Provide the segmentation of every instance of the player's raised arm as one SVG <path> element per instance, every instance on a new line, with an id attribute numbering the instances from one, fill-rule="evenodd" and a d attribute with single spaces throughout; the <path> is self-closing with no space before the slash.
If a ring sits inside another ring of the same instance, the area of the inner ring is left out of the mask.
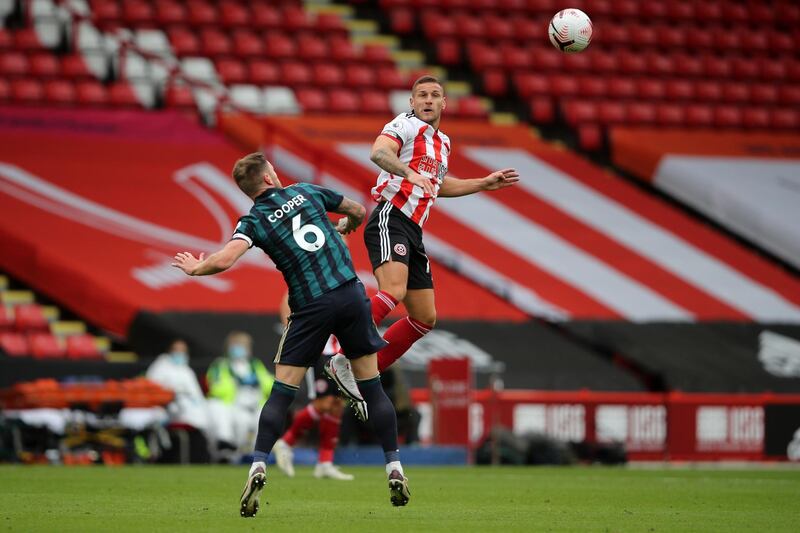
<path id="1" fill-rule="evenodd" d="M 347 215 L 338 221 L 336 228 L 338 232 L 344 235 L 353 232 L 363 221 L 366 214 L 366 210 L 364 206 L 344 196 L 338 208 L 334 212 L 340 214 Z"/>
<path id="2" fill-rule="evenodd" d="M 233 239 L 226 244 L 222 249 L 212 254 L 205 258 L 202 252 L 198 259 L 190 252 L 180 252 L 176 254 L 172 266 L 179 268 L 184 271 L 187 275 L 196 276 L 217 274 L 230 268 L 249 248 L 249 243 L 240 239 Z"/>
<path id="3" fill-rule="evenodd" d="M 434 196 L 434 187 L 430 180 L 413 171 L 405 164 L 401 162 L 397 154 L 397 147 L 400 140 L 382 133 L 376 140 L 373 145 L 370 156 L 371 161 L 383 170 L 391 174 L 402 177 L 413 184 L 422 188 L 427 195 Z"/>
<path id="4" fill-rule="evenodd" d="M 440 187 L 438 197 L 456 197 L 463 196 L 483 191 L 492 191 L 511 186 L 519 181 L 519 175 L 515 169 L 504 169 L 492 173 L 483 178 L 467 179 L 460 179 L 449 177 L 444 178 Z"/>

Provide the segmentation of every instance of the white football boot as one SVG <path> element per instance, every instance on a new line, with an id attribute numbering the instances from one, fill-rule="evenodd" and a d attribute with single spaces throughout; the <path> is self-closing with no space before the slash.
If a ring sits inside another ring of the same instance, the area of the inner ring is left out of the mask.
<path id="1" fill-rule="evenodd" d="M 319 479 L 328 478 L 336 480 L 349 481 L 354 479 L 353 475 L 344 473 L 336 466 L 330 462 L 325 462 L 321 463 L 318 463 L 315 468 L 313 473 L 314 477 Z"/>
<path id="2" fill-rule="evenodd" d="M 283 439 L 278 439 L 274 445 L 273 450 L 276 459 L 276 463 L 280 470 L 284 472 L 289 477 L 295 477 L 295 472 L 293 464 L 293 452 L 292 447 L 287 444 Z"/>
<path id="3" fill-rule="evenodd" d="M 240 515 L 243 517 L 255 517 L 259 509 L 259 503 L 260 495 L 266 483 L 265 463 L 253 463 L 249 476 L 240 499 Z"/>
<path id="4" fill-rule="evenodd" d="M 357 417 L 362 421 L 366 421 L 368 418 L 367 406 L 359 390 L 348 359 L 342 354 L 333 355 L 324 367 L 325 372 L 337 385 L 339 389 L 345 396 L 354 410 Z"/>

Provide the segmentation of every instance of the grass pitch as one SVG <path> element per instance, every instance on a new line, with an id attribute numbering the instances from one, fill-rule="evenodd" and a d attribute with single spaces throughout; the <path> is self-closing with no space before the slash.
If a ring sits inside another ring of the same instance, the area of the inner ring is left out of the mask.
<path id="1" fill-rule="evenodd" d="M 650 470 L 590 467 L 562 468 L 422 468 L 408 468 L 413 500 L 404 508 L 392 508 L 382 467 L 345 468 L 357 476 L 353 483 L 313 479 L 310 468 L 299 468 L 296 479 L 288 479 L 271 466 L 259 516 L 248 520 L 238 517 L 238 500 L 246 475 L 247 467 L 40 467 L 0 466 L 0 531 L 105 531 L 120 532 L 179 531 L 321 531 L 327 533 L 473 531 L 667 531 L 800 531 L 800 470 Z"/>

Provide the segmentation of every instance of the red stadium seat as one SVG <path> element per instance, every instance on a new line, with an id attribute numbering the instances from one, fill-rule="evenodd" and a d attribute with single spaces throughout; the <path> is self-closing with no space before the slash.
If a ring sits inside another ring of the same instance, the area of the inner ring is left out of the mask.
<path id="1" fill-rule="evenodd" d="M 299 88 L 295 93 L 299 104 L 304 113 L 318 113 L 327 111 L 328 104 L 327 95 L 323 90 L 316 88 Z"/>
<path id="2" fill-rule="evenodd" d="M 300 58 L 309 61 L 320 61 L 326 59 L 328 56 L 328 44 L 321 38 L 314 35 L 303 35 L 297 41 L 297 49 Z"/>
<path id="3" fill-rule="evenodd" d="M 11 81 L 11 96 L 12 100 L 21 103 L 38 103 L 44 100 L 44 90 L 40 81 L 32 79 L 17 79 Z"/>
<path id="4" fill-rule="evenodd" d="M 250 13 L 246 6 L 236 2 L 226 1 L 219 6 L 219 11 L 220 21 L 223 26 L 227 28 L 245 26 L 249 25 L 251 17 Z"/>
<path id="5" fill-rule="evenodd" d="M 674 21 L 679 21 L 681 22 L 693 20 L 695 15 L 694 6 L 691 2 L 680 1 L 671 1 L 667 3 L 666 10 L 666 17 Z"/>
<path id="6" fill-rule="evenodd" d="M 718 21 L 722 19 L 722 13 L 721 6 L 715 2 L 699 2 L 695 7 L 695 14 L 697 19 L 701 21 Z"/>
<path id="7" fill-rule="evenodd" d="M 509 18 L 497 15 L 498 14 L 493 14 L 489 15 L 484 15 L 482 23 L 485 29 L 485 36 L 495 42 L 507 39 L 514 34 L 513 24 Z"/>
<path id="8" fill-rule="evenodd" d="M 777 109 L 773 109 L 771 115 L 771 126 L 775 128 L 784 129 L 796 129 L 800 124 L 800 119 L 796 110 L 787 108 L 779 108 Z"/>
<path id="9" fill-rule="evenodd" d="M 778 102 L 778 88 L 772 84 L 762 83 L 751 85 L 751 97 L 754 102 L 760 104 L 774 104 Z"/>
<path id="10" fill-rule="evenodd" d="M 155 19 L 159 26 L 163 27 L 174 24 L 184 23 L 187 18 L 187 13 L 183 4 L 175 0 L 158 0 L 155 4 Z"/>
<path id="11" fill-rule="evenodd" d="M 739 79 L 758 79 L 760 73 L 759 64 L 751 58 L 735 58 L 732 62 L 732 72 L 733 76 Z"/>
<path id="12" fill-rule="evenodd" d="M 7 77 L 26 75 L 30 68 L 30 64 L 26 55 L 21 53 L 12 51 L 0 54 L 0 76 Z"/>
<path id="13" fill-rule="evenodd" d="M 695 96 L 697 100 L 712 102 L 721 100 L 722 90 L 720 82 L 711 81 L 700 81 L 695 84 Z"/>
<path id="14" fill-rule="evenodd" d="M 194 0 L 187 4 L 188 18 L 188 22 L 194 26 L 214 26 L 217 22 L 218 17 L 217 12 L 213 5 L 204 1 Z"/>
<path id="15" fill-rule="evenodd" d="M 459 64 L 461 61 L 461 46 L 458 40 L 446 38 L 437 41 L 436 46 L 436 56 L 439 63 L 448 66 Z"/>
<path id="16" fill-rule="evenodd" d="M 429 12 L 424 14 L 421 19 L 422 25 L 422 30 L 425 36 L 429 39 L 437 39 L 447 37 L 464 37 L 458 33 L 458 24 L 455 17 L 445 16 L 437 12 Z"/>
<path id="17" fill-rule="evenodd" d="M 367 91 L 362 94 L 362 108 L 363 112 L 383 115 L 387 115 L 391 113 L 388 97 L 385 92 L 375 91 Z"/>
<path id="18" fill-rule="evenodd" d="M 142 107 L 142 103 L 141 103 L 130 85 L 122 81 L 118 81 L 108 88 L 108 92 L 109 102 L 116 107 L 138 108 Z"/>
<path id="19" fill-rule="evenodd" d="M 650 26 L 636 24 L 629 27 L 629 43 L 636 47 L 651 47 L 660 45 L 656 29 Z M 644 5 L 651 5 L 656 4 L 656 2 L 648 2 Z"/>
<path id="20" fill-rule="evenodd" d="M 691 100 L 694 95 L 694 87 L 692 83 L 686 80 L 678 79 L 665 81 L 665 95 L 667 99 L 684 101 Z"/>
<path id="21" fill-rule="evenodd" d="M 770 50 L 768 34 L 760 31 L 744 31 L 739 34 L 741 40 L 743 49 L 750 52 L 764 52 Z"/>
<path id="22" fill-rule="evenodd" d="M 464 118 L 484 118 L 488 116 L 488 113 L 481 99 L 475 96 L 463 96 L 457 100 L 455 112 L 457 116 Z"/>
<path id="23" fill-rule="evenodd" d="M 330 55 L 334 60 L 342 62 L 349 62 L 358 60 L 360 57 L 353 44 L 349 38 L 331 38 L 329 41 L 329 45 Z"/>
<path id="24" fill-rule="evenodd" d="M 41 307 L 36 304 L 23 304 L 14 307 L 15 323 L 15 329 L 22 332 L 40 330 L 47 330 L 49 327 L 49 321 L 45 316 Z"/>
<path id="25" fill-rule="evenodd" d="M 334 89 L 329 92 L 329 111 L 336 113 L 354 113 L 358 112 L 360 105 L 359 97 L 351 90 L 347 89 Z"/>
<path id="26" fill-rule="evenodd" d="M 749 107 L 743 109 L 742 116 L 742 121 L 744 126 L 750 128 L 758 128 L 765 129 L 769 127 L 770 123 L 770 117 L 769 110 L 765 108 L 759 108 Z"/>
<path id="27" fill-rule="evenodd" d="M 620 55 L 620 59 L 619 64 L 621 72 L 627 74 L 644 74 L 647 70 L 647 63 L 645 58 L 641 53 L 627 52 L 622 52 Z"/>
<path id="28" fill-rule="evenodd" d="M 483 88 L 485 93 L 493 97 L 500 97 L 507 94 L 508 88 L 507 75 L 501 70 L 491 70 L 484 72 L 482 80 Z"/>
<path id="29" fill-rule="evenodd" d="M 750 99 L 750 89 L 749 85 L 742 83 L 729 82 L 722 85 L 722 101 L 735 104 L 742 104 L 748 102 Z"/>
<path id="30" fill-rule="evenodd" d="M 675 74 L 686 77 L 699 77 L 705 75 L 703 63 L 701 59 L 693 55 L 683 54 L 673 55 L 673 64 L 675 68 Z"/>
<path id="31" fill-rule="evenodd" d="M 685 110 L 683 106 L 675 104 L 659 104 L 656 111 L 656 119 L 659 125 L 676 127 L 684 125 L 685 120 Z"/>
<path id="32" fill-rule="evenodd" d="M 203 55 L 208 57 L 212 57 L 230 55 L 233 50 L 233 45 L 225 32 L 215 28 L 204 28 L 200 35 L 201 50 Z"/>
<path id="33" fill-rule="evenodd" d="M 569 100 L 562 102 L 561 108 L 564 116 L 566 123 L 572 127 L 576 127 L 585 123 L 598 121 L 598 111 L 597 106 L 593 101 Z"/>
<path id="34" fill-rule="evenodd" d="M 390 26 L 393 33 L 403 35 L 411 33 L 415 27 L 415 21 L 413 12 L 409 9 L 403 8 L 399 8 L 395 9 L 392 9 L 389 13 Z"/>
<path id="35" fill-rule="evenodd" d="M 780 60 L 762 59 L 760 62 L 761 78 L 765 80 L 776 81 L 780 81 L 786 78 L 787 71 L 784 63 Z"/>
<path id="36" fill-rule="evenodd" d="M 52 80 L 45 83 L 45 98 L 48 103 L 59 104 L 73 104 L 77 101 L 77 96 L 75 88 L 72 82 L 65 80 Z"/>
<path id="37" fill-rule="evenodd" d="M 601 123 L 611 125 L 620 124 L 625 122 L 627 118 L 627 109 L 624 103 L 614 101 L 608 101 L 604 102 L 601 102 L 598 107 L 598 118 Z"/>
<path id="38" fill-rule="evenodd" d="M 34 51 L 42 51 L 46 50 L 39 39 L 35 29 L 31 28 L 24 28 L 26 29 L 21 29 L 14 32 L 14 48 L 21 51 L 31 52 Z"/>
<path id="39" fill-rule="evenodd" d="M 30 57 L 30 71 L 35 77 L 44 78 L 50 78 L 59 76 L 60 72 L 60 64 L 58 58 L 54 55 L 50 53 L 36 53 Z"/>
<path id="40" fill-rule="evenodd" d="M 97 359 L 102 358 L 102 353 L 98 348 L 95 339 L 92 335 L 84 334 L 70 336 L 66 338 L 66 356 L 71 359 Z"/>
<path id="41" fill-rule="evenodd" d="M 485 36 L 487 32 L 482 19 L 476 16 L 472 16 L 465 14 L 460 14 L 455 17 L 456 35 L 462 39 L 481 38 Z"/>
<path id="42" fill-rule="evenodd" d="M 4 29 L 0 27 L 0 51 L 12 50 L 13 46 L 13 38 L 11 33 Z"/>
<path id="43" fill-rule="evenodd" d="M 472 68 L 476 71 L 484 71 L 484 70 L 498 67 L 504 64 L 504 58 L 502 53 L 498 49 L 481 44 L 472 44 L 468 46 L 468 55 Z"/>
<path id="44" fill-rule="evenodd" d="M 589 54 L 566 54 L 563 58 L 563 69 L 566 71 L 578 73 L 579 72 L 587 72 L 591 70 L 592 58 Z"/>
<path id="45" fill-rule="evenodd" d="M 374 66 L 383 65 L 394 65 L 394 60 L 388 47 L 382 44 L 365 44 L 362 48 L 362 55 L 364 61 Z"/>
<path id="46" fill-rule="evenodd" d="M 195 32 L 183 27 L 174 27 L 169 30 L 168 34 L 171 46 L 174 52 L 178 57 L 198 55 L 201 48 L 200 41 Z"/>
<path id="47" fill-rule="evenodd" d="M 637 85 L 638 97 L 643 100 L 659 100 L 665 97 L 665 87 L 663 82 L 657 79 L 649 78 L 643 78 L 638 81 Z"/>
<path id="48" fill-rule="evenodd" d="M 637 17 L 639 14 L 639 2 L 635 0 L 612 0 L 612 12 L 616 17 L 633 18 Z"/>
<path id="49" fill-rule="evenodd" d="M 233 34 L 233 53 L 238 56 L 243 57 L 251 57 L 262 56 L 264 53 L 264 41 L 252 31 L 244 29 L 236 29 Z"/>
<path id="50" fill-rule="evenodd" d="M 314 84 L 320 87 L 327 88 L 344 85 L 344 72 L 342 68 L 334 64 L 324 63 L 320 63 L 313 66 L 313 78 Z"/>
<path id="51" fill-rule="evenodd" d="M 795 43 L 791 36 L 781 32 L 770 32 L 768 38 L 768 49 L 773 53 L 779 54 L 784 53 L 790 54 L 794 52 L 796 48 Z"/>
<path id="52" fill-rule="evenodd" d="M 714 40 L 714 45 L 721 51 L 727 53 L 734 51 L 738 51 L 741 47 L 741 39 L 743 31 L 751 31 L 748 29 L 744 30 L 740 27 L 732 28 L 724 27 L 726 28 L 718 28 L 713 32 Z"/>
<path id="53" fill-rule="evenodd" d="M 26 336 L 20 333 L 10 332 L 0 332 L 0 349 L 6 354 L 10 356 L 25 356 L 30 354 L 30 350 Z"/>
<path id="54" fill-rule="evenodd" d="M 728 78 L 732 72 L 731 64 L 725 59 L 709 55 L 703 59 L 704 68 L 706 76 L 713 79 Z"/>
<path id="55" fill-rule="evenodd" d="M 671 56 L 663 54 L 650 53 L 652 54 L 647 54 L 647 71 L 651 74 L 657 76 L 671 76 L 675 71 L 675 66 Z"/>
<path id="56" fill-rule="evenodd" d="M 105 106 L 108 102 L 108 92 L 104 86 L 100 83 L 95 81 L 82 81 L 77 84 L 77 96 L 79 104 L 90 106 Z"/>
<path id="57" fill-rule="evenodd" d="M 535 123 L 547 124 L 553 122 L 555 114 L 552 101 L 549 97 L 534 97 L 530 102 L 530 111 L 531 121 Z"/>
<path id="58" fill-rule="evenodd" d="M 408 89 L 409 82 L 407 77 L 405 76 L 393 66 L 391 67 L 379 67 L 377 71 L 377 80 L 376 85 L 381 89 L 389 90 L 396 89 Z"/>
<path id="59" fill-rule="evenodd" d="M 258 85 L 273 85 L 278 83 L 281 77 L 280 70 L 276 63 L 264 60 L 255 59 L 248 62 L 248 77 L 251 83 Z"/>
<path id="60" fill-rule="evenodd" d="M 65 347 L 59 339 L 50 333 L 34 333 L 29 336 L 30 353 L 33 357 L 42 359 L 49 358 L 62 358 L 65 354 Z"/>
<path id="61" fill-rule="evenodd" d="M 375 76 L 375 72 L 372 68 L 362 65 L 350 65 L 345 68 L 345 74 L 344 85 L 351 87 L 360 87 L 364 88 L 374 85 L 376 80 Z"/>
<path id="62" fill-rule="evenodd" d="M 62 57 L 61 62 L 61 74 L 65 77 L 76 80 L 81 79 L 94 79 L 95 77 L 86 64 L 82 56 L 79 53 Z"/>
<path id="63" fill-rule="evenodd" d="M 749 13 L 747 8 L 745 5 L 728 2 L 722 6 L 722 18 L 729 23 L 744 23 L 749 21 Z"/>
<path id="64" fill-rule="evenodd" d="M 173 84 L 166 89 L 164 96 L 164 102 L 167 108 L 186 109 L 195 109 L 195 100 L 191 89 L 185 86 L 179 86 Z"/>
<path id="65" fill-rule="evenodd" d="M 705 28 L 694 26 L 696 27 L 687 28 L 686 42 L 688 47 L 694 50 L 701 51 L 706 51 L 711 49 L 714 47 L 715 43 L 714 35 L 709 31 L 703 29 Z"/>
<path id="66" fill-rule="evenodd" d="M 551 77 L 550 81 L 551 91 L 554 96 L 561 97 L 577 95 L 579 91 L 578 80 L 572 75 L 563 74 L 561 75 L 556 75 Z"/>
<path id="67" fill-rule="evenodd" d="M 122 18 L 125 24 L 130 27 L 134 27 L 142 25 L 155 20 L 156 18 L 155 13 L 150 4 L 141 0 L 125 0 L 123 3 Z"/>
<path id="68" fill-rule="evenodd" d="M 122 12 L 118 3 L 117 2 L 99 1 L 93 1 L 91 7 L 92 17 L 100 23 L 101 27 L 113 23 L 120 21 L 122 17 Z"/>
<path id="69" fill-rule="evenodd" d="M 602 132 L 600 127 L 596 124 L 581 124 L 578 128 L 578 143 L 580 148 L 586 151 L 598 151 L 602 146 Z"/>
<path id="70" fill-rule="evenodd" d="M 13 329 L 14 323 L 14 316 L 11 308 L 4 305 L 0 303 L 0 333 L 9 331 Z"/>
<path id="71" fill-rule="evenodd" d="M 535 40 L 541 38 L 543 34 L 542 27 L 535 21 L 529 18 L 517 17 L 513 17 L 511 21 L 512 22 L 513 34 L 516 38 L 523 42 L 535 42 Z"/>
<path id="72" fill-rule="evenodd" d="M 629 27 L 624 24 L 610 24 L 606 26 L 603 26 L 603 30 L 598 32 L 596 42 L 593 35 L 593 43 L 606 45 L 627 46 L 631 38 L 629 34 Z"/>
<path id="73" fill-rule="evenodd" d="M 563 64 L 564 56 L 562 53 L 552 47 L 542 48 L 537 48 L 532 51 L 524 48 L 508 47 L 502 50 L 504 57 L 504 63 L 507 68 L 514 69 L 528 69 L 532 66 L 541 71 L 553 71 L 560 70 Z"/>
<path id="74" fill-rule="evenodd" d="M 281 64 L 281 79 L 284 84 L 290 87 L 303 86 L 310 85 L 313 80 L 313 74 L 310 66 L 305 63 L 297 61 L 292 61 Z"/>
<path id="75" fill-rule="evenodd" d="M 604 52 L 601 50 L 594 50 L 592 60 L 592 70 L 605 75 L 617 72 L 618 66 L 617 55 L 610 52 Z"/>
<path id="76" fill-rule="evenodd" d="M 0 102 L 6 101 L 11 98 L 11 89 L 8 81 L 0 77 Z"/>
<path id="77" fill-rule="evenodd" d="M 662 25 L 656 29 L 659 46 L 666 48 L 683 48 L 687 43 L 686 34 L 683 29 L 684 28 Z"/>
<path id="78" fill-rule="evenodd" d="M 650 124 L 654 122 L 656 118 L 656 110 L 653 104 L 641 102 L 635 102 L 628 104 L 627 111 L 627 121 L 632 124 Z"/>
<path id="79" fill-rule="evenodd" d="M 546 76 L 528 72 L 530 73 L 521 73 L 514 76 L 514 83 L 517 94 L 521 97 L 526 99 L 538 95 L 548 95 L 551 93 L 550 86 L 550 79 Z"/>
<path id="80" fill-rule="evenodd" d="M 316 21 L 316 28 L 319 33 L 324 35 L 339 34 L 346 35 L 348 31 L 340 15 L 336 13 L 330 13 L 322 12 L 317 14 Z"/>
<path id="81" fill-rule="evenodd" d="M 608 79 L 591 75 L 589 76 L 583 76 L 578 79 L 578 86 L 579 94 L 583 96 L 595 98 L 605 97 L 608 92 Z"/>
<path id="82" fill-rule="evenodd" d="M 640 17 L 644 19 L 660 20 L 661 19 L 666 18 L 667 12 L 667 7 L 665 2 L 645 2 L 641 4 L 640 11 Z"/>
<path id="83" fill-rule="evenodd" d="M 686 107 L 686 121 L 687 125 L 695 127 L 709 127 L 713 122 L 714 115 L 711 107 L 701 104 L 693 104 Z"/>
<path id="84" fill-rule="evenodd" d="M 267 30 L 281 29 L 283 26 L 283 16 L 278 8 L 265 2 L 260 2 L 251 6 L 252 16 L 252 27 Z"/>
<path id="85" fill-rule="evenodd" d="M 734 106 L 719 106 L 714 109 L 714 122 L 716 126 L 723 127 L 739 127 L 742 122 L 741 112 L 739 108 Z"/>
<path id="86" fill-rule="evenodd" d="M 220 58 L 215 63 L 216 70 L 222 82 L 227 85 L 245 83 L 248 79 L 248 74 L 244 63 L 240 60 L 232 58 Z"/>
<path id="87" fill-rule="evenodd" d="M 749 17 L 753 22 L 762 23 L 772 23 L 774 16 L 773 7 L 767 4 L 763 4 L 759 2 L 750 2 L 748 6 L 749 10 Z"/>
<path id="88" fill-rule="evenodd" d="M 307 15 L 304 7 L 288 5 L 283 10 L 283 20 L 285 27 L 292 31 L 299 31 L 312 30 L 314 25 Z"/>
<path id="89" fill-rule="evenodd" d="M 265 53 L 267 57 L 282 59 L 290 59 L 296 57 L 296 49 L 294 40 L 281 33 L 274 33 L 274 32 L 267 35 L 265 42 Z"/>
<path id="90" fill-rule="evenodd" d="M 779 88 L 779 100 L 782 105 L 792 106 L 796 106 L 800 105 L 800 86 L 796 85 L 784 85 Z"/>
<path id="91" fill-rule="evenodd" d="M 609 94 L 617 98 L 634 98 L 637 94 L 637 89 L 635 81 L 633 79 L 626 77 L 615 77 L 610 79 L 609 78 L 608 89 Z"/>

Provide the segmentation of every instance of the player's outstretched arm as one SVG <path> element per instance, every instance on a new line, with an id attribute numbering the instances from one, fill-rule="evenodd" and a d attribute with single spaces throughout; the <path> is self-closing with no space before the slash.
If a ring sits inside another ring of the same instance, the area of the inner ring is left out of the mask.
<path id="1" fill-rule="evenodd" d="M 184 271 L 188 275 L 195 276 L 210 275 L 225 271 L 233 265 L 249 248 L 249 244 L 243 240 L 239 239 L 233 239 L 226 244 L 224 248 L 212 254 L 205 258 L 203 252 L 197 259 L 191 252 L 180 252 L 175 255 L 172 265 Z"/>
<path id="2" fill-rule="evenodd" d="M 355 230 L 363 221 L 366 215 L 366 210 L 364 206 L 344 196 L 341 204 L 334 212 L 340 214 L 347 215 L 337 222 L 336 229 L 339 233 L 345 235 Z"/>
<path id="3" fill-rule="evenodd" d="M 376 140 L 373 145 L 370 157 L 371 161 L 383 170 L 391 174 L 402 177 L 413 184 L 421 187 L 427 196 L 433 196 L 434 192 L 434 187 L 430 180 L 413 171 L 405 164 L 401 162 L 397 155 L 397 141 L 385 135 L 381 135 Z"/>
<path id="4" fill-rule="evenodd" d="M 456 197 L 463 196 L 483 191 L 492 191 L 511 186 L 519 181 L 519 175 L 515 169 L 505 169 L 494 172 L 483 178 L 469 179 L 460 179 L 449 177 L 444 178 L 440 187 L 438 197 Z"/>

